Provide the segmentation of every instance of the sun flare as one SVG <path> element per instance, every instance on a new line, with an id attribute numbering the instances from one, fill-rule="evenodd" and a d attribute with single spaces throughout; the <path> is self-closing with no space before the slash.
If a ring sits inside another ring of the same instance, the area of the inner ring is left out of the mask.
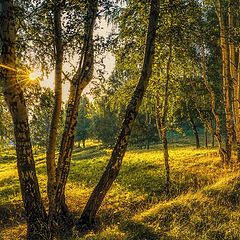
<path id="1" fill-rule="evenodd" d="M 29 74 L 29 79 L 33 81 L 40 78 L 41 76 L 41 72 L 38 70 L 33 70 L 35 71 L 31 71 Z"/>

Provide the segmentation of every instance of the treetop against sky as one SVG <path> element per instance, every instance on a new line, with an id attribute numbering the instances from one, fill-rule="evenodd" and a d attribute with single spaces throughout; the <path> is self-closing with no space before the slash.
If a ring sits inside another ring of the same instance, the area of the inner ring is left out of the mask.
<path id="1" fill-rule="evenodd" d="M 114 25 L 110 23 L 108 24 L 106 20 L 102 19 L 98 20 L 96 29 L 95 34 L 95 36 L 106 39 L 111 33 L 116 31 L 116 29 Z M 113 54 L 108 51 L 106 51 L 101 55 L 96 57 L 99 59 L 103 58 L 103 63 L 105 67 L 104 70 L 104 75 L 106 78 L 109 77 L 113 70 L 115 66 L 115 58 Z M 54 90 L 54 71 L 53 69 L 48 76 L 44 76 L 42 81 L 41 82 L 41 86 L 44 87 L 49 87 Z M 63 71 L 66 72 L 71 72 L 73 68 L 73 66 L 76 66 L 79 60 L 79 56 L 75 55 L 73 59 L 72 59 L 70 63 L 65 63 L 63 66 Z M 69 94 L 69 90 L 70 86 L 69 81 L 66 81 L 63 85 L 63 101 L 65 102 L 67 99 Z M 41 76 L 42 72 L 38 70 L 34 70 L 32 76 L 35 77 Z M 89 86 L 84 90 L 84 93 L 88 93 L 90 89 L 91 85 L 91 82 Z M 97 69 L 95 69 L 95 71 L 94 75 L 97 79 Z"/>

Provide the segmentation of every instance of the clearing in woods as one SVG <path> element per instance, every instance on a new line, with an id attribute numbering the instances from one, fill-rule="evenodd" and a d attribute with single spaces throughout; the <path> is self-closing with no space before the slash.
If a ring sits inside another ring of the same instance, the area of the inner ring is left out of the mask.
<path id="1" fill-rule="evenodd" d="M 215 148 L 195 150 L 193 146 L 175 146 L 170 146 L 171 187 L 168 196 L 164 191 L 164 166 L 162 153 L 157 146 L 147 150 L 130 149 L 126 154 L 120 174 L 106 198 L 98 215 L 101 224 L 97 232 L 91 232 L 82 237 L 76 237 L 74 230 L 72 236 L 65 237 L 65 239 L 106 240 L 146 240 L 162 239 L 166 240 L 189 239 L 199 240 L 206 239 L 212 240 L 227 239 L 240 239 L 240 213 L 239 209 L 240 197 L 239 193 L 240 181 L 238 169 L 224 169 L 221 164 Z M 98 181 L 110 156 L 111 150 L 89 142 L 86 149 L 75 148 L 73 158 L 70 175 L 68 181 L 66 192 L 67 203 L 71 211 L 76 215 L 80 215 L 89 195 Z M 14 150 L 1 153 L 0 162 L 0 239 L 7 240 L 24 239 L 26 232 L 26 226 L 24 218 L 24 211 L 21 198 L 17 173 L 16 162 Z M 47 179 L 44 153 L 39 153 L 35 155 L 38 178 L 44 200 L 47 203 L 46 186 Z"/>

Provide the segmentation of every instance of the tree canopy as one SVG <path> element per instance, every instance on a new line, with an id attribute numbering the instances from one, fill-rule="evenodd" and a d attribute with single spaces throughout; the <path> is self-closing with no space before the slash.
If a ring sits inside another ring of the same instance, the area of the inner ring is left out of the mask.
<path id="1" fill-rule="evenodd" d="M 174 145 L 183 144 L 186 138 L 198 149 L 209 148 L 209 138 L 219 157 L 220 167 L 231 169 L 238 168 L 240 157 L 240 2 L 231 0 L 200 1 L 196 0 L 153 0 L 149 1 L 133 0 L 49 0 L 45 1 L 41 0 L 0 0 L 0 148 L 1 152 L 14 148 L 16 152 L 18 174 L 27 225 L 27 239 L 54 239 L 59 237 L 63 232 L 73 228 L 80 234 L 97 229 L 97 214 L 107 194 L 118 177 L 128 147 L 138 150 L 143 148 L 149 151 L 157 146 L 163 156 L 165 177 L 162 181 L 163 189 L 161 193 L 171 197 L 175 179 L 171 172 L 171 149 Z M 87 143 L 94 143 L 110 152 L 105 168 L 97 179 L 77 221 L 69 208 L 66 188 L 72 164 L 77 154 L 81 155 L 92 146 Z M 46 196 L 42 197 L 42 191 L 39 187 L 39 174 L 36 170 L 36 155 L 43 150 L 46 172 Z M 67 100 L 62 98 L 67 82 L 69 86 Z M 114 68 L 112 72 L 107 71 L 107 65 L 114 60 Z M 51 81 L 52 88 L 42 87 L 45 81 Z M 31 76 L 34 70 L 40 71 L 40 76 L 36 77 Z"/>

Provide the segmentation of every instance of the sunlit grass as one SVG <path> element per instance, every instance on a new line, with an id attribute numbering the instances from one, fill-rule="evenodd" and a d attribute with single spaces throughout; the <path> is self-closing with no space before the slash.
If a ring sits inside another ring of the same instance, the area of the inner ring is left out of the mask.
<path id="1" fill-rule="evenodd" d="M 95 233 L 91 232 L 79 238 L 74 230 L 72 239 L 95 240 L 115 240 L 122 239 L 126 240 L 177 239 L 181 240 L 188 239 L 217 239 L 240 239 L 240 207 L 240 180 L 238 170 L 223 169 L 215 148 L 206 149 L 202 148 L 198 150 L 191 146 L 178 146 L 170 147 L 171 185 L 168 196 L 164 190 L 164 183 L 165 177 L 163 156 L 159 145 L 148 150 L 141 150 L 131 149 L 126 154 L 120 174 L 104 201 L 98 216 L 101 224 L 99 231 Z M 66 190 L 67 203 L 70 209 L 76 216 L 80 216 L 82 210 L 90 194 L 104 170 L 111 153 L 110 149 L 104 148 L 97 143 L 87 142 L 87 149 L 79 148 L 74 149 L 71 169 Z M 24 237 L 25 225 L 14 154 L 13 152 L 2 154 L 0 164 L 0 204 L 2 232 L 1 239 L 16 239 L 17 234 Z M 35 157 L 38 176 L 44 202 L 47 203 L 46 188 L 47 176 L 46 178 L 45 152 L 39 152 Z"/>

